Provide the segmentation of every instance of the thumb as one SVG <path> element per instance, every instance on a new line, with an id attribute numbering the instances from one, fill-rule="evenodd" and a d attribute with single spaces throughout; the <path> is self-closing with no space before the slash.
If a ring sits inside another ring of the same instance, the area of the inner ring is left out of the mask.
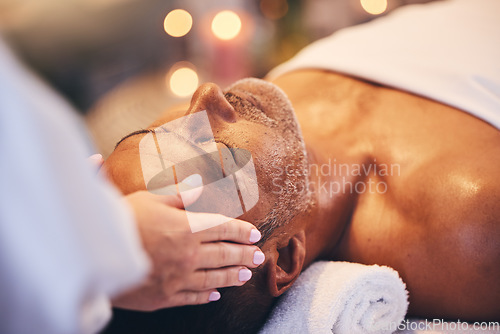
<path id="1" fill-rule="evenodd" d="M 203 184 L 201 175 L 197 174 L 192 174 L 184 179 L 178 184 L 179 188 L 180 196 L 185 207 L 190 205 L 194 203 L 198 200 L 201 195 L 203 191 Z"/>
<path id="2" fill-rule="evenodd" d="M 94 154 L 89 157 L 88 156 L 88 160 L 94 169 L 99 170 L 102 166 L 104 162 L 103 157 L 101 154 Z"/>
<path id="3" fill-rule="evenodd" d="M 201 195 L 203 191 L 203 186 L 202 179 L 201 175 L 197 174 L 192 174 L 177 184 L 178 189 L 180 193 L 177 193 L 176 185 L 169 186 L 170 191 L 166 191 L 166 187 L 162 189 L 163 196 L 162 202 L 170 206 L 175 207 L 180 209 L 188 206 L 196 202 Z M 171 192 L 176 195 L 166 195 L 164 194 Z"/>

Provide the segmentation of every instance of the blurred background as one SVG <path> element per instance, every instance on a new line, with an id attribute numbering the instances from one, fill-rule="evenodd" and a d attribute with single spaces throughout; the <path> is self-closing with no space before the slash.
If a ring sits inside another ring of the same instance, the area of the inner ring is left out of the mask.
<path id="1" fill-rule="evenodd" d="M 119 139 L 131 131 L 146 127 L 166 109 L 186 101 L 201 83 L 214 82 L 223 87 L 243 77 L 264 77 L 269 70 L 290 58 L 304 46 L 341 28 L 365 22 L 386 14 L 398 7 L 414 3 L 425 3 L 429 0 L 183 0 L 0 0 L 0 28 L 3 37 L 17 53 L 22 60 L 74 105 L 85 118 L 98 150 L 106 157 Z"/>

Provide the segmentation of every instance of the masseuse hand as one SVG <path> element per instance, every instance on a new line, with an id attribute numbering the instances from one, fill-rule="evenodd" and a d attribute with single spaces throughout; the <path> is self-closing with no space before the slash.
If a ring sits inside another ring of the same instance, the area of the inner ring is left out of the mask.
<path id="1" fill-rule="evenodd" d="M 249 268 L 254 268 L 264 262 L 264 255 L 257 246 L 250 245 L 260 239 L 260 234 L 252 224 L 234 219 L 226 223 L 195 233 L 191 232 L 181 198 L 177 196 L 160 196 L 143 191 L 126 196 L 126 199 L 133 209 L 145 249 L 149 253 L 153 268 L 147 281 L 139 288 L 113 301 L 114 306 L 130 309 L 148 311 L 169 307 L 193 304 L 203 304 L 221 298 L 216 288 L 242 285 L 252 277 Z M 186 206 L 196 201 L 201 192 L 201 187 L 197 194 L 193 189 L 189 199 L 182 195 Z M 220 219 L 220 215 L 213 214 L 197 213 L 204 220 L 208 222 L 215 219 Z"/>

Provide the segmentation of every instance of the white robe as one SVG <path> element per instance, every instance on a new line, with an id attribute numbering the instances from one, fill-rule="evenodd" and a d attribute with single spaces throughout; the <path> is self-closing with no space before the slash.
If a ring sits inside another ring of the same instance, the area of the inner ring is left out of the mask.
<path id="1" fill-rule="evenodd" d="M 149 263 L 141 245 L 131 213 L 117 191 L 103 179 L 98 177 L 86 158 L 91 154 L 82 122 L 69 105 L 20 64 L 0 38 L 0 333 L 48 333 L 52 334 L 91 333 L 100 330 L 110 318 L 111 312 L 109 300 L 113 296 L 143 279 L 149 268 Z"/>

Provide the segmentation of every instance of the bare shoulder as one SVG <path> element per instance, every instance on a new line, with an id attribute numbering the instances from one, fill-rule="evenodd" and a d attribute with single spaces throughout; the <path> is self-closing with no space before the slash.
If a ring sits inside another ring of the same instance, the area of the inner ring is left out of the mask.
<path id="1" fill-rule="evenodd" d="M 482 159 L 477 156 L 468 163 L 435 159 L 406 175 L 402 168 L 402 179 L 389 183 L 389 190 L 383 194 L 366 194 L 361 196 L 349 227 L 342 241 L 343 245 L 341 257 L 345 260 L 370 264 L 383 264 L 395 268 L 405 281 L 410 293 L 410 314 L 424 317 L 457 319 L 474 321 L 498 319 L 500 315 L 497 302 L 500 298 L 500 203 L 500 184 L 498 180 L 500 162 L 491 157 Z"/>
<path id="2" fill-rule="evenodd" d="M 445 315 L 451 317 L 466 319 L 496 319 L 500 316 L 497 302 L 500 298 L 500 222 L 500 184 L 498 180 L 500 161 L 493 154 L 499 150 L 491 150 L 490 155 L 476 156 L 460 163 L 441 160 L 436 168 L 429 167 L 421 174 L 428 179 L 419 185 L 413 194 L 415 202 L 422 198 L 421 202 L 412 211 L 414 215 L 406 224 L 419 224 L 418 237 L 413 237 L 416 243 L 412 251 L 421 258 L 417 261 L 422 266 L 412 267 L 407 263 L 405 269 L 412 277 L 415 290 L 419 292 L 415 312 L 420 313 L 431 312 L 432 315 Z M 436 300 L 431 307 L 428 302 L 429 297 Z M 407 239 L 413 239 L 411 235 L 407 235 Z M 418 272 L 419 268 L 428 272 Z M 420 298 L 423 294 L 427 299 Z"/>
<path id="3" fill-rule="evenodd" d="M 402 236 L 409 242 L 407 253 L 419 258 L 399 263 L 413 286 L 414 295 L 413 312 L 427 316 L 442 316 L 465 319 L 496 319 L 500 316 L 497 302 L 500 298 L 500 200 L 500 138 L 499 131 L 484 123 L 464 117 L 462 122 L 448 123 L 439 134 L 428 134 L 420 140 L 427 147 L 428 155 L 422 154 L 416 168 L 410 171 L 397 187 L 392 188 L 399 196 L 394 196 L 394 204 L 398 209 L 403 228 Z"/>
<path id="4" fill-rule="evenodd" d="M 388 185 L 388 191 L 383 194 L 364 194 L 360 198 L 349 229 L 343 241 L 344 259 L 356 262 L 386 264 L 399 271 L 410 290 L 410 312 L 418 316 L 461 319 L 465 320 L 496 319 L 500 317 L 497 302 L 500 298 L 500 157 L 500 132 L 488 124 L 462 111 L 426 99 L 402 92 L 379 88 L 376 93 L 380 107 L 370 111 L 372 116 L 363 131 L 371 136 L 367 141 L 373 149 L 372 155 L 381 163 L 399 164 L 401 173 L 383 178 Z"/>

